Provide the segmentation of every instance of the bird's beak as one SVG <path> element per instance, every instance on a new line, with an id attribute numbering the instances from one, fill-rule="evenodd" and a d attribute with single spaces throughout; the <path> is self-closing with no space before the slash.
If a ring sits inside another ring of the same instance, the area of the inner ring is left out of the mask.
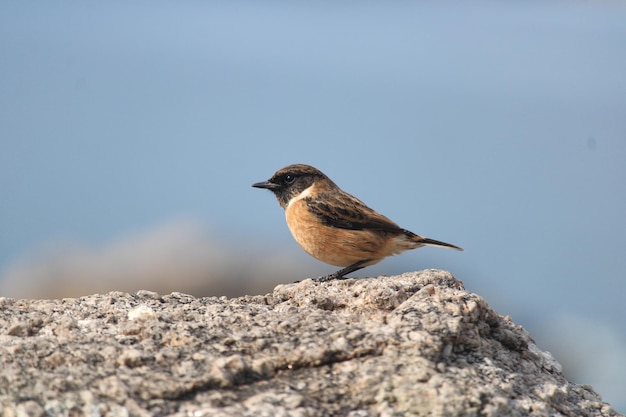
<path id="1" fill-rule="evenodd" d="M 274 190 L 278 189 L 281 185 L 268 181 L 263 181 L 265 182 L 260 182 L 252 184 L 252 187 L 258 188 L 262 188 L 270 190 Z"/>

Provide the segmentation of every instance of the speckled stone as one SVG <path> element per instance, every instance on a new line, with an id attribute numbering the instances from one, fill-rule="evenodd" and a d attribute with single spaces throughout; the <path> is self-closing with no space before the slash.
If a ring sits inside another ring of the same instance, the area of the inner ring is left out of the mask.
<path id="1" fill-rule="evenodd" d="M 291 416 L 339 416 L 362 417 L 385 416 L 618 416 L 590 387 L 568 383 L 554 357 L 538 348 L 525 330 L 493 311 L 482 297 L 466 292 L 461 282 L 445 271 L 427 270 L 395 276 L 315 283 L 311 280 L 276 287 L 271 294 L 236 298 L 196 298 L 179 292 L 162 296 L 146 290 L 133 294 L 116 292 L 73 299 L 51 300 L 21 300 L 0 298 L 0 412 L 4 416 Z"/>

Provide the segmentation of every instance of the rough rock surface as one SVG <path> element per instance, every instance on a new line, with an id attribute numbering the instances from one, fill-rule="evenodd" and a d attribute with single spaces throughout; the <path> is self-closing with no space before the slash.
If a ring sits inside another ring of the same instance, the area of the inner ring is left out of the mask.
<path id="1" fill-rule="evenodd" d="M 162 296 L 145 290 L 135 294 L 115 293 L 60 300 L 21 300 L 0 298 L 0 413 L 4 416 L 351 416 L 612 416 L 619 415 L 590 388 L 568 382 L 551 354 L 540 351 L 524 329 L 494 312 L 482 298 L 464 290 L 462 283 L 445 271 L 428 270 L 396 276 L 317 283 L 310 280 L 278 287 L 269 295 L 235 298 L 198 298 L 178 293 Z"/>

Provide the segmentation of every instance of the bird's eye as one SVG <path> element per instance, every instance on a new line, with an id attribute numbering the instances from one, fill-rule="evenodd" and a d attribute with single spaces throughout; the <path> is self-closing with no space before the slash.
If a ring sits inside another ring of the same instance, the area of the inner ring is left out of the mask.
<path id="1" fill-rule="evenodd" d="M 285 176 L 284 180 L 286 184 L 290 184 L 294 182 L 296 178 L 294 175 L 289 174 Z"/>

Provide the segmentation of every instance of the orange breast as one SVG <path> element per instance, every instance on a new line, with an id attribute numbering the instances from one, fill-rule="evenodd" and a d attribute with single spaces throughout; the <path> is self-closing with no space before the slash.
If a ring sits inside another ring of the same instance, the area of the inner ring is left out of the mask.
<path id="1" fill-rule="evenodd" d="M 286 220 L 292 235 L 301 247 L 309 254 L 319 260 L 332 265 L 344 267 L 366 259 L 372 259 L 366 265 L 374 264 L 395 252 L 394 237 L 380 231 L 362 230 L 349 230 L 336 228 L 325 225 L 313 214 L 309 211 L 305 200 L 301 199 L 293 202 L 286 208 Z"/>

